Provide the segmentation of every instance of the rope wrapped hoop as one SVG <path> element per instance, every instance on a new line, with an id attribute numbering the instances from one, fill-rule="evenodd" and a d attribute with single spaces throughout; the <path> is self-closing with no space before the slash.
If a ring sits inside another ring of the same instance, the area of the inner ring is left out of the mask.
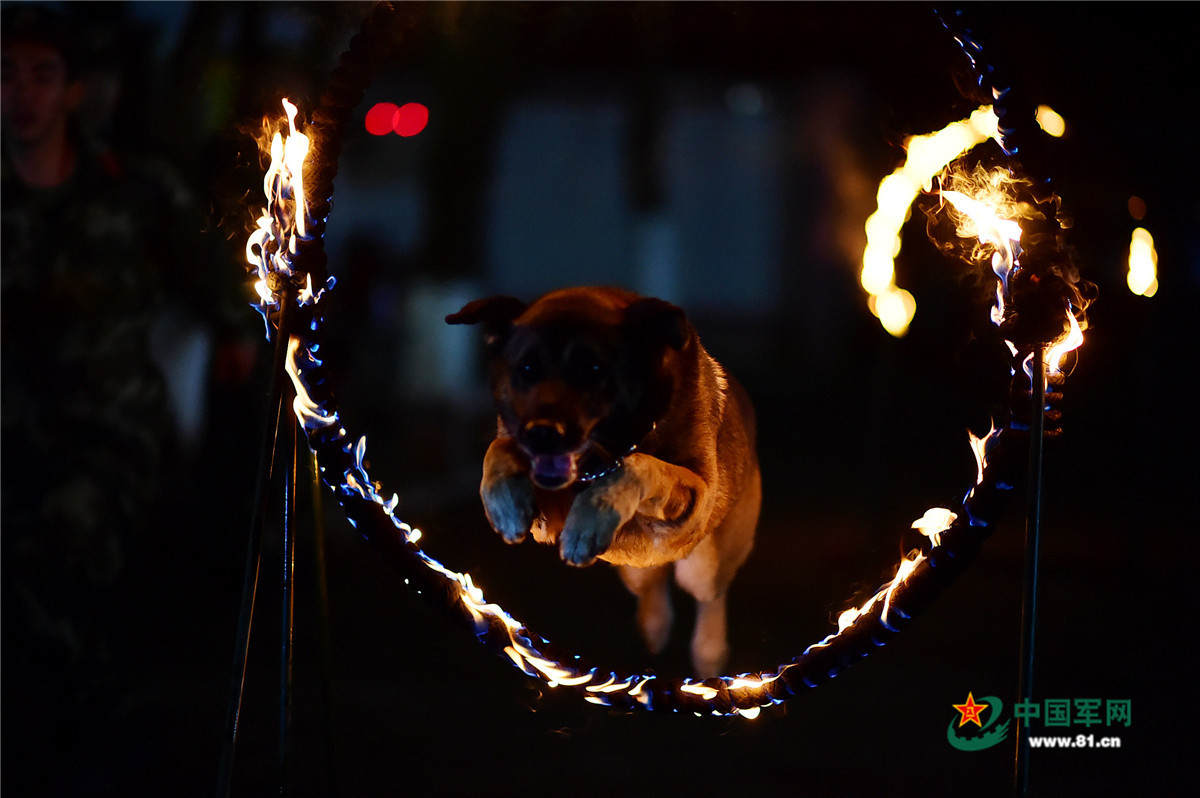
<path id="1" fill-rule="evenodd" d="M 829 680 L 903 631 L 970 563 L 994 527 L 1024 473 L 1030 442 L 1028 419 L 1016 418 L 973 442 L 978 466 L 977 477 L 957 508 L 932 510 L 912 525 L 921 532 L 920 543 L 902 560 L 895 577 L 862 606 L 843 614 L 835 632 L 773 670 L 698 680 L 604 670 L 559 650 L 482 595 L 468 574 L 455 572 L 427 555 L 419 546 L 421 533 L 393 515 L 399 499 L 385 496 L 366 470 L 366 439 L 351 437 L 340 421 L 328 371 L 321 354 L 322 310 L 334 281 L 326 276 L 323 236 L 330 209 L 340 142 L 351 114 L 398 38 L 415 24 L 418 11 L 383 2 L 376 7 L 341 58 L 306 131 L 313 148 L 302 170 L 303 191 L 292 200 L 303 231 L 297 232 L 275 207 L 288 199 L 286 170 L 268 188 L 269 207 L 247 257 L 260 276 L 259 309 L 267 320 L 268 337 L 286 335 L 286 367 L 296 391 L 294 409 L 317 459 L 322 479 L 331 488 L 351 524 L 378 548 L 409 586 L 450 619 L 526 673 L 551 685 L 571 688 L 591 702 L 624 710 L 642 709 L 753 717 L 764 707 L 776 704 Z M 1029 385 L 1020 369 L 1014 369 L 1014 392 L 1028 396 Z M 1014 297 L 1016 313 L 1023 309 L 1019 295 Z"/>

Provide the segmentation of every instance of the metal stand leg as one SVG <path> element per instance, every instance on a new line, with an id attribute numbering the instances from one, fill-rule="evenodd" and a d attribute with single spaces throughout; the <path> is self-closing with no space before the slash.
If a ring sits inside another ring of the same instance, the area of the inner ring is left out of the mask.
<path id="1" fill-rule="evenodd" d="M 285 475 L 284 490 L 281 592 L 282 605 L 281 618 L 279 719 L 279 791 L 281 796 L 287 795 L 287 778 L 290 753 L 291 719 L 293 686 L 294 597 L 295 527 L 295 499 L 297 468 L 297 422 L 289 412 L 285 440 L 289 459 Z"/>
<path id="2" fill-rule="evenodd" d="M 227 716 L 227 725 L 220 762 L 217 796 L 229 796 L 233 763 L 241 714 L 247 660 L 257 594 L 262 542 L 265 530 L 279 426 L 285 416 L 294 425 L 290 411 L 286 412 L 283 403 L 287 377 L 285 369 L 290 322 L 294 303 L 290 289 L 284 292 L 274 352 L 268 415 L 261 447 L 254 513 L 249 539 Z"/>
<path id="3" fill-rule="evenodd" d="M 261 566 L 263 540 L 269 516 L 271 486 L 275 475 L 276 453 L 282 443 L 285 467 L 283 475 L 281 603 L 281 635 L 279 659 L 279 708 L 278 782 L 280 795 L 286 795 L 291 746 L 294 657 L 295 563 L 297 529 L 296 498 L 299 455 L 299 435 L 298 424 L 288 404 L 292 394 L 285 368 L 293 303 L 293 289 L 284 291 L 274 356 L 271 392 L 269 402 L 270 413 L 264 432 L 256 491 L 255 513 L 249 538 L 229 697 L 226 734 L 222 747 L 217 794 L 221 798 L 227 798 L 231 790 L 234 759 L 241 720 L 247 666 Z M 332 739 L 331 711 L 329 705 L 331 649 L 325 572 L 323 523 L 320 517 L 320 483 L 314 462 L 313 483 L 315 549 L 322 650 L 322 680 L 325 691 L 325 716 L 327 743 Z"/>
<path id="4" fill-rule="evenodd" d="M 1031 381 L 1032 409 L 1030 427 L 1030 459 L 1028 473 L 1028 503 L 1022 620 L 1018 700 L 1024 702 L 1032 700 L 1035 650 L 1035 634 L 1038 584 L 1043 448 L 1045 425 L 1044 413 L 1046 392 L 1044 347 L 1039 346 L 1034 349 L 1031 365 Z M 1016 728 L 1016 742 L 1014 788 L 1017 796 L 1027 796 L 1029 787 L 1029 748 L 1026 728 L 1018 721 Z"/>
<path id="5" fill-rule="evenodd" d="M 335 741 L 334 736 L 332 686 L 333 677 L 332 632 L 329 603 L 328 577 L 326 568 L 324 508 L 322 498 L 323 489 L 316 453 L 310 450 L 309 462 L 311 478 L 314 556 L 319 628 L 320 660 L 322 691 L 322 723 L 324 727 L 324 741 L 327 754 L 327 795 L 336 795 Z"/>

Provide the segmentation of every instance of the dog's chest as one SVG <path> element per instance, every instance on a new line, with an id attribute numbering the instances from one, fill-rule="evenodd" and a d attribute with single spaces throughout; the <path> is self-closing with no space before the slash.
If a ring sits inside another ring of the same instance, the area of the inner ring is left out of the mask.
<path id="1" fill-rule="evenodd" d="M 560 490 L 546 490 L 534 487 L 539 514 L 533 521 L 531 532 L 535 541 L 541 544 L 557 545 L 568 515 L 581 489 L 571 488 Z M 678 521 L 651 518 L 638 514 L 624 524 L 618 534 L 643 538 L 647 546 L 662 537 L 664 530 L 676 526 Z M 676 504 L 681 508 L 686 501 L 685 497 L 680 495 Z"/>
<path id="2" fill-rule="evenodd" d="M 559 490 L 545 490 L 535 487 L 535 493 L 539 515 L 535 520 L 531 531 L 535 540 L 544 544 L 557 544 L 567 516 L 578 492 L 570 488 Z"/>

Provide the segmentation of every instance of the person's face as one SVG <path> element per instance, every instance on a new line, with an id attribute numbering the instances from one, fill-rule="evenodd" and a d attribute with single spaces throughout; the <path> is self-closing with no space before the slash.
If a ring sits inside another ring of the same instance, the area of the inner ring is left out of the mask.
<path id="1" fill-rule="evenodd" d="M 78 105 L 82 95 L 82 83 L 69 78 L 67 65 L 60 53 L 46 43 L 17 41 L 5 44 L 0 55 L 0 89 L 0 120 L 5 138 L 15 145 L 30 146 L 65 128 L 69 116 Z"/>

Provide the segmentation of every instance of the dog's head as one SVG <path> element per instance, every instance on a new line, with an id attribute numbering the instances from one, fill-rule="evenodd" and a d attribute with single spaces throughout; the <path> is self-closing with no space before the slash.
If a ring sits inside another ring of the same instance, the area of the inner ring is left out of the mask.
<path id="1" fill-rule="evenodd" d="M 649 433 L 670 403 L 673 380 L 669 363 L 688 343 L 694 333 L 682 310 L 670 303 L 609 288 L 575 288 L 554 292 L 529 305 L 509 296 L 476 300 L 445 319 L 450 324 L 483 324 L 492 362 L 492 385 L 504 434 L 516 440 L 529 462 L 531 479 L 541 488 L 558 489 L 589 478 L 615 463 Z"/>

